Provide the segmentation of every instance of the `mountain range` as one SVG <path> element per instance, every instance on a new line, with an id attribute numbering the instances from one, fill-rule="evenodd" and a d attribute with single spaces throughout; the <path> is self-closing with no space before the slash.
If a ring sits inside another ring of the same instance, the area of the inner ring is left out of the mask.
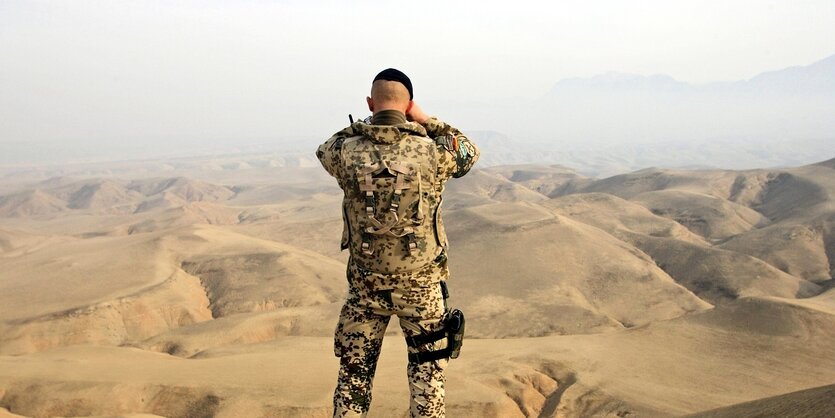
<path id="1" fill-rule="evenodd" d="M 486 104 L 482 103 L 447 107 L 443 112 L 450 115 L 464 114 L 466 125 L 491 127 L 489 132 L 471 132 L 481 141 L 496 143 L 486 157 L 486 164 L 546 163 L 568 165 L 588 175 L 612 175 L 651 166 L 673 168 L 718 167 L 739 169 L 810 164 L 835 148 L 835 55 L 812 64 L 763 73 L 744 81 L 693 84 L 679 81 L 667 75 L 641 75 L 618 73 L 608 73 L 586 78 L 570 78 L 559 81 L 546 93 L 533 100 Z M 468 108 L 478 109 L 476 114 L 466 112 Z M 492 141 L 504 135 L 505 141 Z"/>
<path id="2" fill-rule="evenodd" d="M 834 55 L 811 64 L 762 73 L 747 80 L 696 84 L 679 81 L 667 75 L 641 75 L 610 72 L 590 77 L 566 78 L 540 92 L 520 92 L 518 98 L 496 101 L 474 101 L 463 98 L 429 100 L 424 106 L 487 145 L 482 165 L 535 164 L 559 164 L 569 166 L 588 176 L 604 176 L 623 173 L 651 166 L 670 168 L 723 168 L 740 169 L 804 165 L 819 160 L 835 147 L 835 60 Z M 275 153 L 272 164 L 293 166 L 310 157 L 311 150 L 324 138 L 248 138 L 243 135 L 235 138 L 149 138 L 145 141 L 57 141 L 49 143 L 0 141 L 0 165 L 26 167 L 34 164 L 126 160 L 204 155 L 253 154 Z M 334 126 L 320 135 L 325 136 L 342 128 Z"/>

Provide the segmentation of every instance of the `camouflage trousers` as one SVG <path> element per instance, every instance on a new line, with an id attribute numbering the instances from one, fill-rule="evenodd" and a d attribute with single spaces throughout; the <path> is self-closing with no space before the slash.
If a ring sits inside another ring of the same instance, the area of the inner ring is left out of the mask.
<path id="1" fill-rule="evenodd" d="M 392 314 L 398 316 L 402 332 L 409 337 L 440 329 L 445 307 L 439 282 L 448 276 L 446 265 L 431 264 L 425 268 L 405 274 L 385 275 L 363 271 L 349 262 L 348 269 L 349 293 L 341 312 L 335 335 L 334 351 L 340 362 L 337 385 L 334 395 L 334 417 L 366 417 L 370 406 L 373 379 L 387 325 Z M 410 417 L 445 417 L 444 400 L 445 370 L 448 358 L 416 364 L 408 362 L 407 373 L 411 397 L 410 406 Z M 409 352 L 430 351 L 446 348 L 446 339 L 414 348 L 408 347 Z"/>

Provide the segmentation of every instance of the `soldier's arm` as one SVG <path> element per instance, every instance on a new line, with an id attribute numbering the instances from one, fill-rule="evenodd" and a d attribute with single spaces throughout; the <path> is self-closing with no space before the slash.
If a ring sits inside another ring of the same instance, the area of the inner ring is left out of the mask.
<path id="1" fill-rule="evenodd" d="M 407 112 L 407 119 L 421 124 L 426 130 L 429 137 L 435 140 L 439 147 L 443 148 L 445 152 L 440 153 L 439 170 L 442 178 L 457 177 L 462 177 L 472 168 L 479 158 L 480 152 L 478 148 L 469 138 L 456 128 L 434 117 L 429 117 L 417 103 L 412 102 Z"/>
<path id="2" fill-rule="evenodd" d="M 349 127 L 338 132 L 317 148 L 316 155 L 323 167 L 330 175 L 336 178 L 342 188 L 342 182 L 345 177 L 342 172 L 343 164 L 340 155 L 341 147 L 344 140 L 349 137 L 354 135 L 353 128 Z"/>
<path id="3" fill-rule="evenodd" d="M 324 169 L 333 177 L 339 178 L 338 168 L 339 170 L 339 154 L 335 148 L 337 142 L 342 140 L 335 136 L 329 139 L 317 148 L 316 155 Z"/>
<path id="4" fill-rule="evenodd" d="M 457 178 L 464 176 L 475 164 L 480 156 L 480 152 L 477 146 L 465 135 L 458 129 L 434 117 L 430 117 L 422 123 L 430 137 L 436 140 L 437 143 L 444 148 L 446 152 L 442 162 L 450 176 Z"/>

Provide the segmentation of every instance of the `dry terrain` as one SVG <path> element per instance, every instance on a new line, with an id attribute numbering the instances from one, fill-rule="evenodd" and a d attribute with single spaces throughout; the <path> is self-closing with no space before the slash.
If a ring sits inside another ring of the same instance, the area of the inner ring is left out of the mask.
<path id="1" fill-rule="evenodd" d="M 658 417 L 835 416 L 832 386 L 835 380 L 835 159 L 801 167 L 739 171 L 647 169 L 600 179 L 580 175 L 565 167 L 525 165 L 488 167 L 448 184 L 444 218 L 450 239 L 451 303 L 466 312 L 468 336 L 460 359 L 450 362 L 447 388 L 449 417 Z M 332 353 L 332 333 L 345 291 L 345 254 L 339 251 L 341 192 L 311 158 L 282 159 L 273 155 L 240 155 L 185 159 L 0 169 L 0 417 L 327 417 L 338 364 Z M 408 404 L 405 374 L 405 344 L 395 324 L 389 329 L 376 380 L 371 417 L 406 417 Z"/>

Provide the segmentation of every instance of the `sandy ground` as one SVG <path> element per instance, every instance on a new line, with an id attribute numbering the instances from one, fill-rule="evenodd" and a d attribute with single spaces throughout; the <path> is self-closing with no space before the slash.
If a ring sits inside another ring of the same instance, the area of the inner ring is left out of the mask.
<path id="1" fill-rule="evenodd" d="M 769 416 L 803 403 L 811 416 L 824 416 L 835 380 L 835 290 L 831 276 L 835 249 L 835 166 L 830 162 L 785 170 L 709 171 L 644 170 L 597 181 L 556 167 L 511 166 L 479 171 L 450 186 L 445 220 L 451 242 L 451 303 L 467 311 L 469 335 L 461 358 L 450 362 L 447 385 L 449 417 L 662 417 L 701 413 L 705 416 Z M 0 197 L 0 417 L 323 417 L 328 416 L 337 367 L 331 335 L 345 291 L 344 254 L 338 251 L 340 194 L 326 178 L 307 168 L 220 172 L 196 166 L 174 177 L 133 176 L 60 178 L 8 180 Z M 406 417 L 405 344 L 395 327 L 390 327 L 376 378 L 371 417 Z"/>

